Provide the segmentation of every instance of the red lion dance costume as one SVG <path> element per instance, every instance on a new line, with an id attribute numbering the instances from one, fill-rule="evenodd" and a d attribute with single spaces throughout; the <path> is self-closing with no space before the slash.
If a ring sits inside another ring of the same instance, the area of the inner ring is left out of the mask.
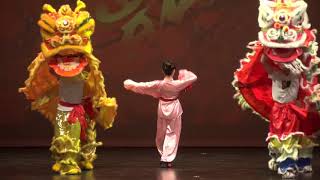
<path id="1" fill-rule="evenodd" d="M 261 29 L 259 33 L 259 41 L 252 42 L 247 46 L 254 51 L 247 54 L 247 57 L 240 62 L 241 66 L 235 73 L 235 79 L 233 84 L 237 92 L 235 98 L 243 109 L 250 109 L 261 117 L 269 122 L 269 133 L 267 139 L 270 155 L 272 159 L 269 162 L 269 168 L 278 172 L 284 178 L 292 178 L 296 176 L 298 172 L 305 173 L 312 172 L 311 160 L 313 147 L 316 146 L 312 138 L 315 132 L 319 130 L 320 119 L 316 109 L 318 100 L 319 88 L 317 84 L 319 71 L 318 67 L 319 59 L 317 56 L 318 45 L 316 42 L 315 30 L 311 30 L 307 13 L 307 3 L 302 0 L 260 0 L 259 15 L 259 25 Z"/>

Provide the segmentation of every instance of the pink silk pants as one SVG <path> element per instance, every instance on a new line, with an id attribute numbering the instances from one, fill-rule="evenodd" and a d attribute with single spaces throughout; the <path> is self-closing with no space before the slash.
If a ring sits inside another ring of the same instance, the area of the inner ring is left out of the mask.
<path id="1" fill-rule="evenodd" d="M 174 119 L 168 119 L 158 118 L 157 125 L 156 145 L 159 152 L 161 156 L 161 161 L 166 162 L 172 162 L 175 158 L 177 153 L 179 142 L 181 130 L 181 115 Z"/>

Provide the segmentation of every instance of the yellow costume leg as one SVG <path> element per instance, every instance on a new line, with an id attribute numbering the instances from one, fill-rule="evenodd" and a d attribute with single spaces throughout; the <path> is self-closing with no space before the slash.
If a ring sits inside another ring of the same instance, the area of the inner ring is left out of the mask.
<path id="1" fill-rule="evenodd" d="M 270 156 L 273 158 L 269 161 L 269 168 L 273 170 L 277 170 L 279 175 L 280 174 L 281 174 L 283 178 L 291 178 L 296 177 L 296 162 L 298 159 L 299 151 L 301 148 L 300 142 L 301 138 L 301 135 L 291 135 L 284 139 L 282 140 L 275 137 L 270 139 L 268 147 L 269 147 L 270 153 L 274 156 Z"/>
<path id="2" fill-rule="evenodd" d="M 82 169 L 88 170 L 92 170 L 94 168 L 93 163 L 93 161 L 97 158 L 96 151 L 96 147 L 100 146 L 103 144 L 100 142 L 96 142 L 96 135 L 95 124 L 97 124 L 93 121 L 89 121 L 88 123 L 88 127 L 86 131 L 86 142 L 84 142 L 82 143 L 81 152 L 81 164 Z"/>
<path id="3" fill-rule="evenodd" d="M 78 165 L 80 149 L 80 132 L 81 128 L 79 122 L 72 124 L 68 123 L 68 117 L 70 112 L 66 112 L 57 110 L 57 113 L 55 125 L 55 135 L 53 138 L 50 149 L 52 153 L 55 163 L 52 167 L 53 170 L 62 174 L 80 174 L 81 170 Z"/>
<path id="4" fill-rule="evenodd" d="M 280 140 L 276 138 L 274 138 L 270 139 L 269 146 L 270 154 L 273 154 L 272 158 L 269 162 L 269 168 L 273 170 L 276 170 L 276 166 L 278 169 L 279 163 L 283 162 L 287 159 L 291 159 L 294 160 L 298 171 L 302 173 L 307 173 L 312 172 L 311 159 L 312 159 L 313 149 L 313 148 L 318 145 L 314 143 L 312 139 L 311 139 L 306 136 L 297 135 L 293 135 L 284 140 Z"/>
<path id="5" fill-rule="evenodd" d="M 278 164 L 277 159 L 280 155 L 281 154 L 280 152 L 281 142 L 276 140 L 277 139 L 271 139 L 268 144 L 269 154 L 269 155 L 271 158 L 268 163 L 268 165 L 269 169 L 273 171 L 277 171 L 278 167 Z"/>
<path id="6" fill-rule="evenodd" d="M 318 146 L 314 141 L 306 136 L 303 136 L 300 141 L 301 148 L 299 152 L 299 158 L 312 158 L 313 156 L 313 148 L 316 146 Z"/>
<path id="7" fill-rule="evenodd" d="M 312 166 L 311 162 L 313 157 L 313 148 L 318 145 L 314 143 L 312 139 L 308 138 L 307 136 L 303 136 L 300 141 L 301 148 L 299 151 L 298 159 L 297 163 L 298 171 L 301 173 L 308 173 L 312 172 Z"/>

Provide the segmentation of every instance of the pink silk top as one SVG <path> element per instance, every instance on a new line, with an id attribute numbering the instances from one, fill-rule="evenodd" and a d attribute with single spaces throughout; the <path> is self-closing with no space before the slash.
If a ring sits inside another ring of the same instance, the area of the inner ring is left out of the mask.
<path id="1" fill-rule="evenodd" d="M 189 71 L 185 70 L 180 70 L 179 73 L 178 80 L 170 80 L 166 79 L 162 80 L 157 80 L 149 82 L 142 82 L 138 83 L 131 80 L 124 81 L 124 86 L 128 89 L 134 92 L 141 94 L 149 95 L 159 99 L 158 112 L 158 118 L 165 119 L 174 119 L 182 115 L 183 111 L 180 103 L 178 99 L 180 92 L 184 90 L 190 86 L 197 80 L 197 76 L 193 73 Z"/>

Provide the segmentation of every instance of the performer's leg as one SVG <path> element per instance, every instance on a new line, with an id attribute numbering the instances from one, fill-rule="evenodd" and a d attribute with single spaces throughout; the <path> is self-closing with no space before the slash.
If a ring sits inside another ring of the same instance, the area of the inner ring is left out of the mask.
<path id="1" fill-rule="evenodd" d="M 269 169 L 273 171 L 277 171 L 279 166 L 279 163 L 276 161 L 277 159 L 280 155 L 281 144 L 277 139 L 273 139 L 269 141 L 268 146 L 269 151 L 269 155 L 271 158 L 268 163 L 268 165 Z"/>
<path id="2" fill-rule="evenodd" d="M 299 151 L 298 159 L 296 163 L 298 168 L 298 171 L 301 173 L 311 173 L 312 171 L 312 166 L 311 162 L 313 155 L 313 149 L 316 145 L 311 139 L 306 136 L 303 136 L 301 139 L 300 146 L 301 144 L 301 148 Z"/>
<path id="3" fill-rule="evenodd" d="M 90 170 L 94 168 L 93 163 L 93 161 L 97 158 L 96 151 L 96 147 L 101 146 L 102 144 L 102 142 L 96 142 L 96 132 L 95 125 L 96 125 L 95 121 L 89 120 L 88 121 L 88 126 L 86 132 L 86 141 L 82 141 L 81 152 L 81 162 L 80 164 L 82 168 L 86 170 Z"/>
<path id="4" fill-rule="evenodd" d="M 52 141 L 50 149 L 52 153 L 55 163 L 52 168 L 55 172 L 60 172 L 60 174 L 77 174 L 81 172 L 81 171 L 78 165 L 79 156 L 80 148 L 80 132 L 81 128 L 79 122 L 72 124 L 68 123 L 68 117 L 70 112 L 66 112 L 58 110 L 55 125 L 55 134 Z"/>
<path id="5" fill-rule="evenodd" d="M 298 158 L 298 154 L 300 146 L 299 144 L 300 140 L 300 135 L 293 135 L 288 137 L 284 140 L 280 140 L 276 138 L 272 138 L 270 139 L 270 143 L 275 146 L 270 146 L 274 149 L 279 152 L 279 156 L 277 157 L 276 162 L 278 165 L 278 174 L 281 174 L 283 178 L 292 178 L 296 176 L 296 161 Z"/>
<path id="6" fill-rule="evenodd" d="M 166 133 L 166 130 L 167 124 L 165 119 L 158 118 L 157 122 L 157 126 L 156 139 L 155 138 L 157 148 L 160 155 L 161 157 L 163 154 L 163 145 Z"/>
<path id="7" fill-rule="evenodd" d="M 164 141 L 163 150 L 163 154 L 161 158 L 161 161 L 166 162 L 172 162 L 175 158 L 177 153 L 179 142 L 181 130 L 181 116 L 178 117 L 178 118 L 171 120 L 168 121 L 168 123 L 166 131 L 166 135 Z"/>

